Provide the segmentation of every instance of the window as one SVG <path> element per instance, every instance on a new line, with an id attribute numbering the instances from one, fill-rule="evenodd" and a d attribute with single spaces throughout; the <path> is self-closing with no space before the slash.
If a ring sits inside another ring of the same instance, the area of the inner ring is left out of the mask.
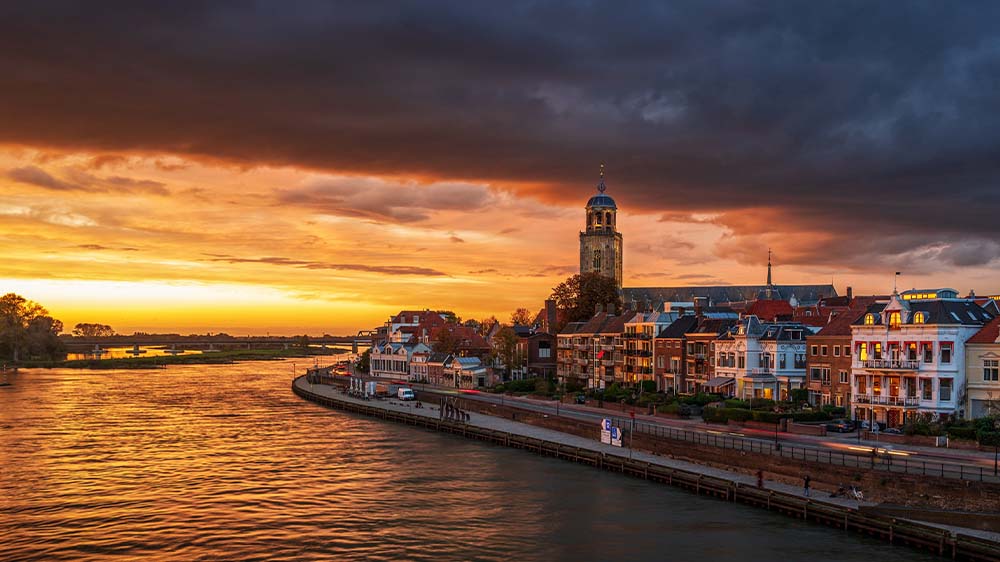
<path id="1" fill-rule="evenodd" d="M 824 345 L 822 346 L 821 347 L 821 355 L 823 356 L 827 356 L 828 354 L 828 346 Z"/>
<path id="2" fill-rule="evenodd" d="M 742 353 L 738 355 L 738 368 L 742 369 L 745 368 L 746 361 L 745 358 L 745 354 Z"/>
<path id="3" fill-rule="evenodd" d="M 794 361 L 794 369 L 804 369 L 806 365 L 806 357 L 804 353 L 800 354 L 795 354 Z"/>
<path id="4" fill-rule="evenodd" d="M 593 270 L 601 270 L 601 251 L 598 249 L 593 251 Z"/>
<path id="5" fill-rule="evenodd" d="M 881 359 L 882 353 L 882 346 L 881 342 L 875 342 L 873 348 L 873 358 L 877 360 Z"/>
<path id="6" fill-rule="evenodd" d="M 880 395 L 882 386 L 882 377 L 878 376 L 873 377 L 872 389 L 874 395 Z"/>
<path id="7" fill-rule="evenodd" d="M 913 319 L 913 323 L 916 324 L 924 324 L 926 320 L 926 314 L 923 312 L 916 312 L 914 315 Z"/>
<path id="8" fill-rule="evenodd" d="M 837 408 L 838 407 L 843 407 L 844 403 L 844 397 L 841 395 L 836 395 L 835 399 Z"/>
<path id="9" fill-rule="evenodd" d="M 821 372 L 820 368 L 816 367 L 814 367 L 810 369 L 810 376 L 809 374 L 810 379 L 815 380 L 820 380 L 821 378 Z"/>
<path id="10" fill-rule="evenodd" d="M 858 394 L 864 395 L 867 394 L 867 381 L 865 376 L 857 376 L 857 384 Z"/>
<path id="11" fill-rule="evenodd" d="M 848 372 L 845 370 L 840 370 L 839 373 L 839 382 L 842 384 L 848 384 L 849 381 L 848 376 Z"/>
<path id="12" fill-rule="evenodd" d="M 946 364 L 951 363 L 952 351 L 951 345 L 949 343 L 948 345 L 942 344 L 941 351 L 941 362 Z"/>
<path id="13" fill-rule="evenodd" d="M 933 388 L 933 383 L 931 379 L 921 379 L 922 391 L 922 400 L 930 400 L 934 397 L 932 396 Z"/>
<path id="14" fill-rule="evenodd" d="M 834 358 L 835 357 L 839 357 L 841 348 L 840 347 L 835 345 L 836 346 L 832 346 L 832 350 Z"/>
<path id="15" fill-rule="evenodd" d="M 813 344 L 810 348 L 810 353 L 813 357 L 818 355 L 818 346 Z"/>
<path id="16" fill-rule="evenodd" d="M 869 313 L 865 315 L 864 321 L 864 325 L 874 325 L 875 323 L 875 315 L 871 313 Z"/>
<path id="17" fill-rule="evenodd" d="M 942 401 L 950 401 L 952 392 L 952 379 L 941 379 L 939 387 L 939 399 Z"/>
<path id="18" fill-rule="evenodd" d="M 786 369 L 786 354 L 781 352 L 778 356 L 779 364 L 778 368 L 781 369 Z"/>
<path id="19" fill-rule="evenodd" d="M 890 313 L 889 320 L 889 327 L 898 329 L 901 324 L 901 315 L 899 311 L 895 311 Z"/>
<path id="20" fill-rule="evenodd" d="M 983 380 L 989 382 L 997 382 L 1000 378 L 1000 361 L 996 360 L 984 360 L 984 365 Z"/>
<path id="21" fill-rule="evenodd" d="M 933 363 L 933 344 L 929 343 L 923 343 L 923 363 Z"/>
<path id="22" fill-rule="evenodd" d="M 850 357 L 851 355 L 851 349 L 849 345 L 844 345 L 843 348 L 843 356 L 846 357 Z"/>
<path id="23" fill-rule="evenodd" d="M 913 361 L 917 360 L 917 343 L 909 343 L 907 349 L 907 356 L 908 360 Z"/>

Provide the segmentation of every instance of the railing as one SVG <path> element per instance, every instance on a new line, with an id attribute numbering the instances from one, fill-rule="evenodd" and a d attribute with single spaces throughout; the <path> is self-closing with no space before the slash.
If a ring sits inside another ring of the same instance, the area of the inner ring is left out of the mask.
<path id="1" fill-rule="evenodd" d="M 872 404 L 896 406 L 900 406 L 915 407 L 919 405 L 919 399 L 915 397 L 885 396 L 855 394 L 853 398 L 853 402 L 861 404 Z"/>
<path id="2" fill-rule="evenodd" d="M 870 453 L 856 454 L 823 449 L 799 447 L 782 442 L 779 449 L 772 443 L 759 440 L 718 434 L 695 432 L 641 422 L 635 422 L 635 431 L 661 438 L 742 451 L 755 452 L 791 459 L 885 472 L 931 476 L 943 478 L 1000 483 L 1000 477 L 993 475 L 992 467 L 932 462 L 911 459 L 882 452 L 876 455 Z M 613 424 L 627 431 L 631 423 L 630 419 L 613 417 Z"/>
<path id="3" fill-rule="evenodd" d="M 769 367 L 763 367 L 761 368 L 755 368 L 749 369 L 749 375 L 769 375 L 773 374 L 773 370 Z"/>
<path id="4" fill-rule="evenodd" d="M 864 368 L 869 369 L 902 370 L 919 370 L 920 361 L 897 359 L 869 359 L 857 362 Z"/>

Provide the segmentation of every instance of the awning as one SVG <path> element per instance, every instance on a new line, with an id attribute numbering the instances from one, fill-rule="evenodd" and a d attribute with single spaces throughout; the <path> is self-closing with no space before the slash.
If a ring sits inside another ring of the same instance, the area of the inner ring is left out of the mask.
<path id="1" fill-rule="evenodd" d="M 706 387 L 711 388 L 720 388 L 735 383 L 735 379 L 730 377 L 723 377 L 715 377 L 709 380 L 705 385 Z"/>

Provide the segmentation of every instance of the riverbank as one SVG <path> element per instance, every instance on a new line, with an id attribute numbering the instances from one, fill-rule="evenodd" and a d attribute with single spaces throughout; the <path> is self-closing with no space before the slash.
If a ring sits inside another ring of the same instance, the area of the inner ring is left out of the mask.
<path id="1" fill-rule="evenodd" d="M 321 355 L 331 355 L 350 353 L 350 349 L 329 348 L 304 351 L 298 348 L 289 349 L 260 349 L 254 350 L 242 349 L 208 352 L 193 352 L 175 355 L 148 356 L 107 359 L 85 359 L 58 361 L 22 362 L 12 366 L 24 368 L 60 368 L 83 369 L 158 369 L 169 365 L 220 364 L 228 364 L 233 362 L 279 360 L 294 358 L 305 358 Z"/>
<path id="2" fill-rule="evenodd" d="M 861 512 L 857 501 L 828 497 L 815 490 L 813 498 L 806 497 L 799 487 L 780 482 L 766 481 L 762 489 L 757 488 L 754 476 L 602 444 L 595 440 L 494 416 L 471 412 L 465 423 L 441 420 L 439 411 L 434 407 L 416 408 L 409 403 L 390 401 L 365 401 L 349 397 L 332 387 L 324 385 L 311 385 L 302 376 L 293 382 L 293 391 L 302 398 L 327 406 L 399 422 L 438 430 L 586 464 L 688 489 L 696 493 L 770 509 L 810 521 L 877 536 L 892 543 L 906 544 L 969 560 L 1000 560 L 1000 545 L 991 534 L 941 525 L 927 524 Z"/>

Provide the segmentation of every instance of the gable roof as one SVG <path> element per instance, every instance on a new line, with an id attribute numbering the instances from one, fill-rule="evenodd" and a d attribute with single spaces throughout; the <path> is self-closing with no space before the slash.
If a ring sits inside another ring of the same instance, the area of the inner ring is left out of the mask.
<path id="1" fill-rule="evenodd" d="M 923 324 L 963 325 L 970 326 L 982 325 L 993 319 L 994 315 L 970 300 L 954 299 L 919 301 L 912 300 L 904 302 L 911 313 L 921 312 L 927 315 Z M 877 323 L 882 323 L 881 316 L 890 303 L 875 303 L 868 307 L 866 313 L 878 314 Z M 855 320 L 854 325 L 864 325 L 864 314 Z M 913 324 L 913 313 L 905 321 L 906 326 Z"/>
<path id="2" fill-rule="evenodd" d="M 686 315 L 678 318 L 672 323 L 661 330 L 656 337 L 661 338 L 677 339 L 681 338 L 698 324 L 699 318 L 693 315 Z"/>
<path id="3" fill-rule="evenodd" d="M 756 316 L 761 319 L 767 321 L 774 321 L 780 318 L 785 319 L 791 319 L 794 314 L 794 310 L 788 301 L 782 300 L 774 300 L 760 299 L 753 302 L 746 312 L 746 314 Z"/>
<path id="4" fill-rule="evenodd" d="M 997 340 L 1000 335 L 1000 316 L 994 318 L 986 324 L 978 332 L 968 339 L 966 343 L 972 343 L 976 344 L 981 343 L 997 343 Z"/>
<path id="5" fill-rule="evenodd" d="M 851 336 L 851 325 L 860 319 L 866 312 L 868 305 L 863 305 L 859 304 L 833 317 L 833 319 L 815 335 L 820 336 Z"/>

